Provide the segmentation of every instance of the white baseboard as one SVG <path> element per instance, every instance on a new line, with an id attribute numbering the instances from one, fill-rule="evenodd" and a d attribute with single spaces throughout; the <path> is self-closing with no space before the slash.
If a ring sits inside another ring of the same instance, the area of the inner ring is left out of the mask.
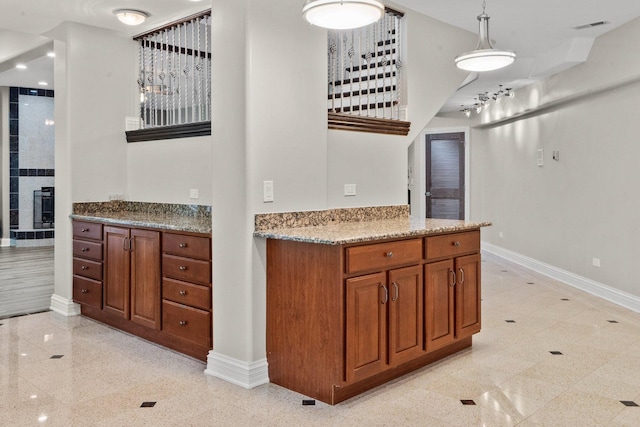
<path id="1" fill-rule="evenodd" d="M 483 241 L 481 245 L 482 250 L 511 262 L 517 264 L 583 291 L 598 297 L 636 312 L 640 312 L 640 297 L 622 291 L 562 269 L 515 252 L 503 248 Z"/>
<path id="2" fill-rule="evenodd" d="M 3 238 L 1 239 L 0 240 L 0 247 L 7 247 L 11 246 L 11 239 L 9 238 Z"/>
<path id="3" fill-rule="evenodd" d="M 51 298 L 51 304 L 50 309 L 55 312 L 63 315 L 68 317 L 72 316 L 81 315 L 80 305 L 75 303 L 71 300 L 58 296 L 60 295 L 53 294 Z"/>
<path id="4" fill-rule="evenodd" d="M 207 356 L 207 368 L 204 373 L 213 376 L 247 389 L 250 389 L 269 382 L 268 371 L 268 366 L 266 358 L 255 362 L 245 362 L 216 352 L 212 349 Z"/>

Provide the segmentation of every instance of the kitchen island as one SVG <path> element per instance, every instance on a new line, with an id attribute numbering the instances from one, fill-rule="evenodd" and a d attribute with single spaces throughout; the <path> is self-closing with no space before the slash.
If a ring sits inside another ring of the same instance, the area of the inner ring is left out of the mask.
<path id="1" fill-rule="evenodd" d="M 318 221 L 302 221 L 306 226 L 299 227 L 298 214 L 284 226 L 276 220 L 273 228 L 256 217 L 255 237 L 267 238 L 267 354 L 270 381 L 327 403 L 335 404 L 468 347 L 472 346 L 472 335 L 480 331 L 481 313 L 480 228 L 491 223 L 428 219 L 414 221 L 402 212 L 396 216 L 392 215 L 354 220 L 333 215 Z"/>

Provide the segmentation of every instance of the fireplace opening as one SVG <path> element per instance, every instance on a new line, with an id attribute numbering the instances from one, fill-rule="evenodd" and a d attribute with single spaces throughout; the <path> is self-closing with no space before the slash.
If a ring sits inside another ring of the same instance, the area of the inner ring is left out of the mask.
<path id="1" fill-rule="evenodd" d="M 34 229 L 43 229 L 54 228 L 54 187 L 43 187 L 39 190 L 34 190 Z"/>

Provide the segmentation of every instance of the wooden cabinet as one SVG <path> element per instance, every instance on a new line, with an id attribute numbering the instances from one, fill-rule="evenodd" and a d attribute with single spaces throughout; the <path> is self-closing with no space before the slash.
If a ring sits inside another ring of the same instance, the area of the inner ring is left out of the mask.
<path id="1" fill-rule="evenodd" d="M 343 245 L 329 245 L 273 239 L 267 239 L 267 356 L 270 381 L 332 405 L 390 380 L 471 346 L 473 333 L 480 331 L 480 276 L 479 229 L 472 231 Z"/>
<path id="2" fill-rule="evenodd" d="M 167 232 L 163 236 L 163 330 L 178 338 L 209 349 L 212 343 L 211 288 L 211 262 L 210 258 L 211 248 L 210 238 L 187 236 Z"/>
<path id="3" fill-rule="evenodd" d="M 161 287 L 160 266 L 160 233 L 155 231 L 109 226 L 104 226 L 105 262 L 104 291 L 104 310 L 146 327 L 159 330 L 161 326 L 160 315 L 160 291 Z"/>
<path id="4" fill-rule="evenodd" d="M 73 261 L 74 279 L 74 300 L 81 304 L 82 314 L 115 327 L 200 359 L 205 360 L 212 343 L 211 288 L 211 240 L 209 235 L 165 231 L 80 221 L 74 221 Z"/>
<path id="5" fill-rule="evenodd" d="M 425 238 L 426 257 L 428 262 L 425 266 L 425 284 L 426 347 L 427 351 L 433 351 L 450 344 L 456 340 L 465 338 L 480 331 L 481 317 L 480 300 L 480 275 L 479 232 L 468 232 L 456 234 L 430 237 Z M 458 255 L 470 253 L 471 255 L 462 256 Z M 440 260 L 435 262 L 429 262 L 433 260 Z"/>
<path id="6" fill-rule="evenodd" d="M 73 296 L 74 300 L 83 304 L 94 307 L 98 309 L 102 309 L 103 272 L 102 225 L 88 222 L 76 221 L 73 224 Z"/>

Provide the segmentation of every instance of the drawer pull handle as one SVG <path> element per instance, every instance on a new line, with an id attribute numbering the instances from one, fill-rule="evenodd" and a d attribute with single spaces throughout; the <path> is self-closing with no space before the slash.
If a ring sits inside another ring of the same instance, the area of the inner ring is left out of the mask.
<path id="1" fill-rule="evenodd" d="M 461 245 L 459 241 L 455 241 L 457 242 L 453 242 L 453 246 L 458 247 L 462 246 Z"/>
<path id="2" fill-rule="evenodd" d="M 87 294 L 89 291 L 86 289 L 81 289 L 81 293 L 83 294 Z"/>
<path id="3" fill-rule="evenodd" d="M 181 271 L 185 271 L 187 270 L 187 266 L 179 266 L 179 270 Z"/>
<path id="4" fill-rule="evenodd" d="M 84 232 L 88 232 L 91 230 L 88 228 L 83 228 L 82 227 L 81 232 L 86 233 Z"/>
<path id="5" fill-rule="evenodd" d="M 81 252 L 88 252 L 89 250 L 89 248 L 83 247 L 82 249 L 81 247 Z"/>
<path id="6" fill-rule="evenodd" d="M 187 244 L 185 243 L 180 243 L 179 246 L 181 248 L 186 248 L 187 246 Z"/>
<path id="7" fill-rule="evenodd" d="M 392 258 L 394 254 L 392 254 L 394 253 L 390 251 L 386 253 L 386 257 L 388 258 Z"/>
<path id="8" fill-rule="evenodd" d="M 392 299 L 393 302 L 395 302 L 398 300 L 399 296 L 399 287 L 397 283 L 395 282 L 393 282 L 394 290 L 394 296 Z"/>
<path id="9" fill-rule="evenodd" d="M 456 282 L 456 274 L 454 270 L 450 270 L 451 276 L 452 282 L 451 280 L 450 286 L 453 287 L 455 286 Z"/>
<path id="10" fill-rule="evenodd" d="M 182 290 L 180 290 L 179 293 L 179 295 L 184 296 L 186 296 L 187 292 L 188 291 Z"/>
<path id="11" fill-rule="evenodd" d="M 81 270 L 82 270 L 84 271 L 89 269 L 89 267 L 84 265 L 82 267 L 81 265 Z"/>
<path id="12" fill-rule="evenodd" d="M 184 321 L 179 321 L 179 325 L 183 327 L 187 325 L 187 321 L 182 320 Z"/>
<path id="13" fill-rule="evenodd" d="M 460 277 L 459 284 L 459 285 L 463 285 L 464 283 L 465 278 L 464 277 L 464 270 L 461 268 L 459 268 Z"/>

